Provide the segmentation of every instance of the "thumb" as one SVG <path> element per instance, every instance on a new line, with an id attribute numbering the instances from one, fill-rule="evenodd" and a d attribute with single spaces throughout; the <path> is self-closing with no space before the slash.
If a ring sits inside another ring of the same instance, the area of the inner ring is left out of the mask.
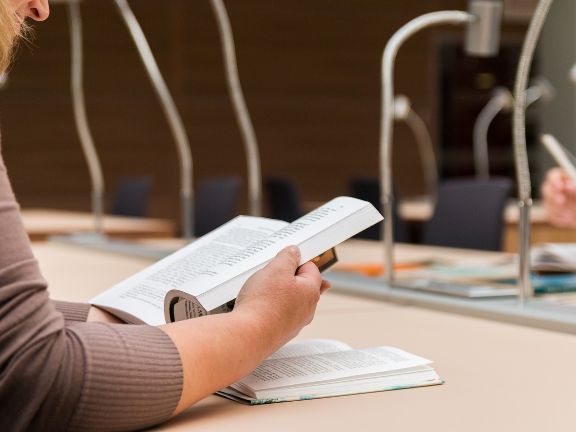
<path id="1" fill-rule="evenodd" d="M 268 265 L 273 271 L 288 273 L 294 276 L 299 265 L 301 256 L 299 248 L 296 246 L 288 246 L 280 251 L 277 255 Z"/>

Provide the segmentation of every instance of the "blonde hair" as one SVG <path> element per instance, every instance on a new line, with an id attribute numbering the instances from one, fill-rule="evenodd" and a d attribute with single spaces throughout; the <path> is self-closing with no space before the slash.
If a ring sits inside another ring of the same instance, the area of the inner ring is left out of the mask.
<path id="1" fill-rule="evenodd" d="M 0 0 L 0 73 L 5 71 L 9 66 L 12 56 L 14 45 L 19 35 L 19 25 L 13 9 L 7 0 Z"/>

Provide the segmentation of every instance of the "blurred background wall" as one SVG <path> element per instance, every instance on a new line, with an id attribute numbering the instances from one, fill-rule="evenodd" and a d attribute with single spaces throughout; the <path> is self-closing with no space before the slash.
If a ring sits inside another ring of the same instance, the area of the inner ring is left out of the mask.
<path id="1" fill-rule="evenodd" d="M 226 2 L 235 35 L 240 76 L 261 149 L 263 175 L 283 175 L 295 180 L 304 201 L 317 201 L 348 193 L 348 181 L 353 176 L 377 176 L 380 86 L 380 59 L 386 41 L 398 28 L 417 15 L 436 10 L 467 7 L 465 0 L 289 0 L 247 0 Z M 18 197 L 23 206 L 90 210 L 89 180 L 73 121 L 69 85 L 69 37 L 66 7 L 53 5 L 51 19 L 36 26 L 34 41 L 20 49 L 7 86 L 0 93 L 3 153 Z M 122 175 L 150 174 L 155 182 L 150 215 L 178 219 L 178 166 L 174 145 L 158 103 L 127 32 L 110 0 L 86 0 L 82 6 L 85 30 L 85 86 L 89 119 L 102 162 L 109 191 Z M 245 175 L 245 159 L 240 136 L 227 94 L 217 28 L 207 0 L 140 0 L 130 2 L 142 25 L 184 119 L 191 140 L 196 182 L 208 176 L 232 173 Z M 472 175 L 472 131 L 468 128 L 496 85 L 510 85 L 526 21 L 511 8 L 504 26 L 504 40 L 510 47 L 499 61 L 473 60 L 461 63 L 457 53 L 463 29 L 443 27 L 425 32 L 409 41 L 399 54 L 396 74 L 397 92 L 407 94 L 436 137 L 442 175 Z M 415 143 L 409 131 L 402 125 L 396 127 L 395 164 L 399 193 L 406 196 L 423 193 L 423 182 Z M 466 117 L 452 119 L 453 134 L 447 132 L 437 108 L 450 101 L 452 112 Z M 474 71 L 463 83 L 446 79 L 447 67 Z M 509 133 L 509 119 L 503 118 L 500 128 L 504 137 Z M 470 90 L 460 101 L 453 98 L 464 85 Z M 514 7 L 530 9 L 533 0 Z M 449 146 L 437 141 L 451 139 Z"/>

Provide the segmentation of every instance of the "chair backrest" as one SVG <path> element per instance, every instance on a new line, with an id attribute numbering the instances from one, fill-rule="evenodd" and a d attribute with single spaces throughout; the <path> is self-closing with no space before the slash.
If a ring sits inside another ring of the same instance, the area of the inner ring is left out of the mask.
<path id="1" fill-rule="evenodd" d="M 357 178 L 350 181 L 351 192 L 352 196 L 369 202 L 382 213 L 380 202 L 380 183 L 378 178 Z M 409 231 L 405 221 L 400 218 L 397 211 L 397 206 L 394 204 L 393 213 L 393 229 L 395 242 L 409 242 Z M 377 240 L 381 239 L 381 222 L 363 231 L 355 236 L 357 238 Z"/>
<path id="2" fill-rule="evenodd" d="M 151 176 L 141 176 L 139 177 L 127 177 L 120 179 L 115 190 L 111 210 L 111 214 L 122 216 L 139 217 L 146 217 L 153 183 Z"/>
<path id="3" fill-rule="evenodd" d="M 238 177 L 232 176 L 219 176 L 205 179 L 199 183 L 196 194 L 194 211 L 195 215 L 195 228 L 194 232 L 195 236 L 200 236 L 209 232 L 235 217 L 237 213 L 238 202 L 240 197 L 241 187 L 241 181 Z"/>
<path id="4" fill-rule="evenodd" d="M 504 224 L 504 211 L 506 202 L 512 191 L 512 180 L 505 178 L 491 178 L 490 180 L 460 179 L 446 181 L 440 184 L 434 214 L 427 224 L 424 232 L 423 243 L 431 245 L 486 250 L 501 250 Z"/>
<path id="5" fill-rule="evenodd" d="M 265 182 L 265 189 L 269 208 L 270 218 L 292 222 L 302 216 L 301 206 L 297 190 L 295 184 L 288 179 L 279 177 L 269 177 Z"/>

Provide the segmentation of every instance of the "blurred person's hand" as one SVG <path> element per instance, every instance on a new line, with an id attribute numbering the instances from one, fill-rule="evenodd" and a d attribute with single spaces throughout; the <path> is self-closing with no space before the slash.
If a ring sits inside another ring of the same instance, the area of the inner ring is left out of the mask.
<path id="1" fill-rule="evenodd" d="M 550 223 L 556 226 L 566 228 L 576 228 L 576 184 L 566 174 L 561 168 L 552 168 L 547 174 L 541 189 L 544 205 L 548 215 L 548 219 Z"/>

